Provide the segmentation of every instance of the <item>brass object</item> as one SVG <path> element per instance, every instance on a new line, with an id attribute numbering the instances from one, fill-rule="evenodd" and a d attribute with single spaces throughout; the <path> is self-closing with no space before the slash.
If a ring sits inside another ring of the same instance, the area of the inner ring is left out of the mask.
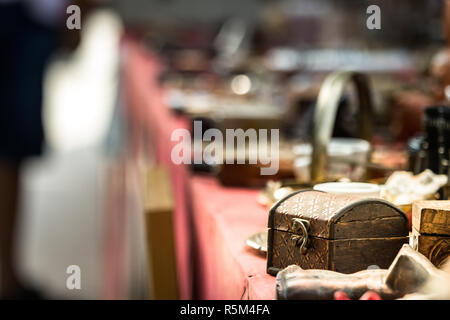
<path id="1" fill-rule="evenodd" d="M 370 141 L 372 133 L 372 126 L 371 122 L 372 112 L 372 103 L 368 78 L 363 74 L 352 71 L 337 71 L 328 76 L 325 80 L 320 90 L 314 117 L 314 124 L 312 140 L 313 148 L 311 166 L 311 178 L 314 183 L 326 181 L 327 146 L 330 140 L 336 117 L 338 106 L 346 85 L 351 81 L 355 86 L 359 101 L 360 119 L 359 136 L 363 139 Z"/>

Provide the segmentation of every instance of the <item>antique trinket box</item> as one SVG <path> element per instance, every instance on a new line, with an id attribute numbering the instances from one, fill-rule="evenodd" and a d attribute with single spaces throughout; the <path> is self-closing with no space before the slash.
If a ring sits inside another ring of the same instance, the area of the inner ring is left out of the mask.
<path id="1" fill-rule="evenodd" d="M 450 256 L 450 201 L 438 200 L 432 200 L 428 201 L 417 201 L 413 203 L 412 216 L 413 214 L 412 231 L 413 235 L 411 239 L 411 246 L 424 255 L 437 267 L 441 267 L 446 259 Z"/>
<path id="2" fill-rule="evenodd" d="M 352 273 L 366 269 L 374 264 L 380 268 L 387 268 L 392 262 L 403 244 L 408 243 L 408 219 L 402 211 L 387 201 L 376 199 L 367 199 L 308 190 L 295 192 L 278 201 L 270 210 L 269 219 L 267 272 L 274 275 L 280 270 L 294 263 L 304 269 L 326 269 L 343 273 Z"/>

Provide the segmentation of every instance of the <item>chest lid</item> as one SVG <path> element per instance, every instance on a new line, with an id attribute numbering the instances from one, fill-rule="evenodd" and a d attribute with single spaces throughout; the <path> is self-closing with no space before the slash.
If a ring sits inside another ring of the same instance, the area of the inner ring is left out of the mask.
<path id="1" fill-rule="evenodd" d="M 440 235 L 450 236 L 450 200 L 429 200 L 427 201 L 417 201 L 413 203 L 412 212 L 413 220 L 412 222 L 413 228 L 421 234 Z"/>
<path id="2" fill-rule="evenodd" d="M 345 239 L 399 237 L 408 236 L 408 223 L 405 214 L 391 203 L 380 199 L 362 199 L 358 197 L 332 194 L 318 191 L 305 190 L 292 193 L 279 201 L 270 209 L 268 227 L 272 229 L 296 234 L 303 233 L 298 227 L 300 222 L 307 227 L 309 236 L 330 239 Z"/>

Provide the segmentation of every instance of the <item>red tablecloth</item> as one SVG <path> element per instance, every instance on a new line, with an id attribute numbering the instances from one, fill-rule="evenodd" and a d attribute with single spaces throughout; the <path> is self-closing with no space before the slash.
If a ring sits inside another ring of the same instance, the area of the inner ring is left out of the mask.
<path id="1" fill-rule="evenodd" d="M 196 258 L 196 280 L 198 299 L 274 299 L 275 285 L 275 278 L 266 274 L 266 259 L 256 254 L 245 245 L 245 240 L 254 233 L 266 230 L 268 213 L 266 209 L 257 204 L 257 191 L 253 190 L 234 188 L 227 188 L 220 185 L 215 177 L 202 177 L 196 176 L 191 179 L 191 186 L 193 201 L 193 216 L 195 228 L 196 243 L 195 248 Z"/>
<path id="2" fill-rule="evenodd" d="M 126 103 L 134 120 L 135 126 L 132 130 L 147 130 L 151 137 L 150 145 L 158 163 L 165 166 L 170 170 L 175 193 L 176 208 L 174 218 L 175 240 L 180 298 L 185 299 L 195 298 L 206 299 L 273 299 L 275 290 L 275 278 L 265 273 L 265 258 L 257 255 L 246 248 L 245 241 L 251 234 L 265 229 L 267 225 L 267 210 L 257 204 L 257 191 L 253 190 L 222 187 L 214 177 L 190 176 L 187 166 L 173 164 L 170 158 L 170 153 L 175 142 L 170 141 L 171 133 L 177 128 L 189 128 L 187 119 L 173 115 L 164 103 L 163 92 L 157 82 L 160 64 L 156 56 L 149 54 L 134 41 L 127 39 L 124 43 L 124 83 L 126 90 Z"/>

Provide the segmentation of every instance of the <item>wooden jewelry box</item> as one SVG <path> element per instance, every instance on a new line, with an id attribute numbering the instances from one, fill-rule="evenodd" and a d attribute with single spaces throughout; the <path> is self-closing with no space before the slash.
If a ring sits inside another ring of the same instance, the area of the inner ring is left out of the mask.
<path id="1" fill-rule="evenodd" d="M 290 194 L 276 203 L 270 210 L 269 219 L 267 273 L 274 275 L 279 271 L 290 265 L 295 264 L 304 269 L 325 269 L 345 273 L 353 273 L 365 269 L 374 264 L 380 268 L 387 268 L 392 262 L 403 244 L 408 243 L 408 219 L 402 211 L 387 201 L 376 199 L 364 199 L 342 195 L 337 195 L 316 191 L 304 190 Z"/>
<path id="2" fill-rule="evenodd" d="M 430 200 L 428 201 L 417 201 L 413 203 L 412 214 L 413 216 L 411 246 L 425 256 L 438 268 L 442 266 L 446 259 L 450 257 L 450 201 L 442 200 Z"/>

